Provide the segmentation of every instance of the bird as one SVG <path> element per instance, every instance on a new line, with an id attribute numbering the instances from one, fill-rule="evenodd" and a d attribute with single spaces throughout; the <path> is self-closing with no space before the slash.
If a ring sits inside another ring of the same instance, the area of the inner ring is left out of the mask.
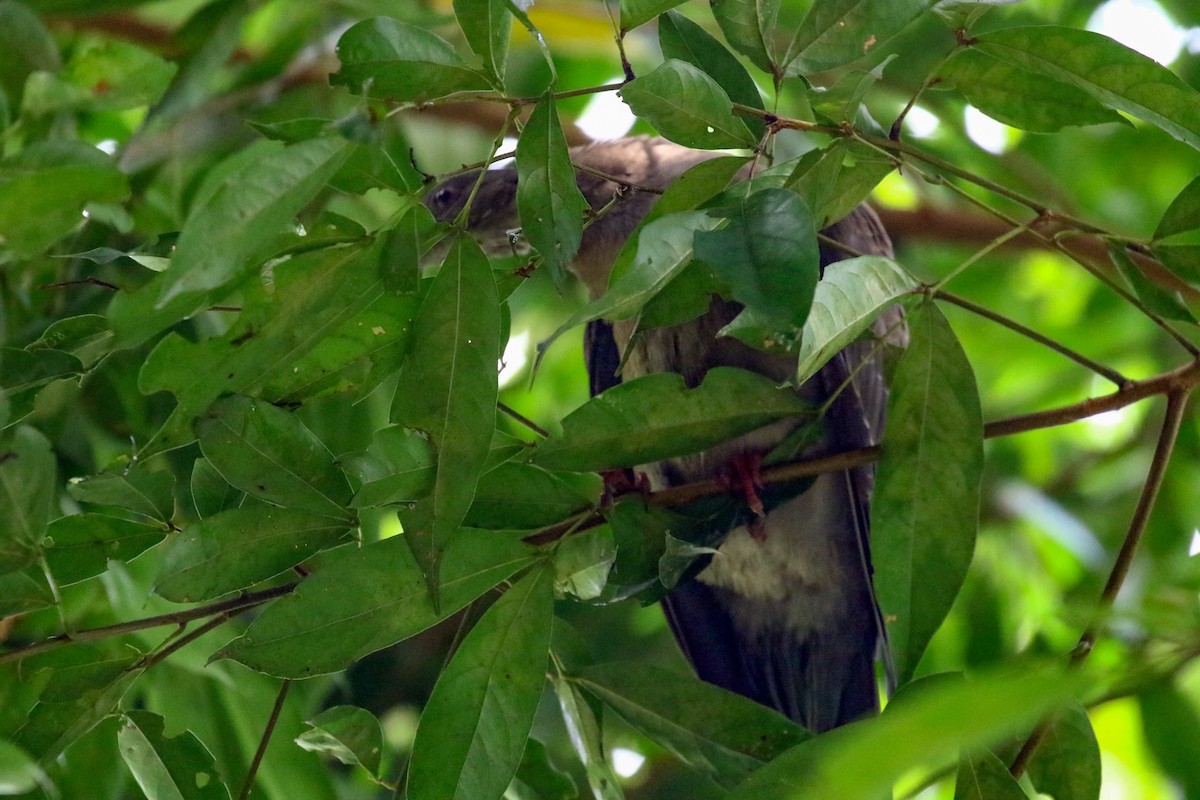
<path id="1" fill-rule="evenodd" d="M 879 711 L 876 659 L 886 652 L 884 623 L 873 592 L 869 548 L 869 503 L 875 473 L 870 465 L 824 474 L 759 515 L 748 513 L 727 534 L 705 569 L 666 595 L 662 603 L 671 631 L 699 678 L 772 707 L 813 732 L 823 732 Z M 595 298 L 603 294 L 617 253 L 663 192 L 689 168 L 722 154 L 688 148 L 658 137 L 637 136 L 570 148 L 578 185 L 593 214 L 570 268 Z M 636 321 L 594 321 L 585 332 L 585 353 L 592 395 L 624 381 L 657 372 L 676 372 L 692 387 L 714 366 L 734 366 L 758 372 L 782 384 L 795 376 L 796 356 L 763 352 L 719 333 L 743 309 L 739 303 L 713 295 L 707 313 L 678 325 L 633 333 Z M 829 401 L 821 436 L 803 452 L 811 457 L 880 443 L 887 397 L 880 347 L 870 340 L 849 344 L 795 391 L 817 405 Z M 455 220 L 474 191 L 466 218 L 467 228 L 490 254 L 511 253 L 520 223 L 516 208 L 517 170 L 511 167 L 455 175 L 431 189 L 423 200 L 438 221 Z M 729 475 L 730 463 L 752 462 L 787 436 L 798 423 L 785 420 L 699 453 L 638 467 L 654 489 Z M 865 204 L 822 230 L 821 267 L 856 254 L 892 255 L 892 244 L 877 215 Z M 872 328 L 876 338 L 899 347 L 905 343 L 899 307 L 887 311 Z"/>

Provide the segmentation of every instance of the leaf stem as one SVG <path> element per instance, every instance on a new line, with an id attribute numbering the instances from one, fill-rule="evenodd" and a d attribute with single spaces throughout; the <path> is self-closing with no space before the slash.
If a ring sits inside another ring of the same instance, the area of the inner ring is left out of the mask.
<path id="1" fill-rule="evenodd" d="M 255 777 L 281 713 L 284 703 L 292 682 L 290 679 L 284 679 L 281 685 L 257 749 L 250 764 L 237 800 L 247 800 L 254 783 Z"/>
<path id="2" fill-rule="evenodd" d="M 944 291 L 938 291 L 936 298 L 957 306 L 1009 329 L 1050 349 L 1092 371 L 1112 382 L 1119 387 L 1124 387 L 1130 383 L 1129 379 L 1117 372 L 1014 320 L 952 293 Z"/>
<path id="3" fill-rule="evenodd" d="M 1192 386 L 1182 386 L 1174 389 L 1167 394 L 1167 407 L 1153 458 L 1125 537 L 1098 601 L 1096 614 L 1082 634 L 1070 657 L 1070 663 L 1075 666 L 1085 660 L 1092 650 L 1098 637 L 1099 619 L 1110 611 L 1127 576 L 1165 477 L 1167 467 L 1179 433 Z M 1014 778 L 1019 778 L 1025 771 L 1045 736 L 1051 721 L 1047 718 L 1037 725 L 1023 744 L 1008 770 Z"/>

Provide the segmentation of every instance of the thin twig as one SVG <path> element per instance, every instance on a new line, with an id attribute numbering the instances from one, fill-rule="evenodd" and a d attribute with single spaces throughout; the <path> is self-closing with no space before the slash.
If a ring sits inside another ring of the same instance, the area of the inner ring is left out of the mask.
<path id="1" fill-rule="evenodd" d="M 1080 664 L 1091 652 L 1097 639 L 1100 619 L 1108 614 L 1127 576 L 1164 479 L 1166 471 L 1183 419 L 1191 386 L 1172 390 L 1167 397 L 1167 408 L 1153 458 L 1125 537 L 1098 601 L 1095 617 L 1084 631 L 1069 660 L 1072 665 Z M 1025 741 L 1010 766 L 1009 771 L 1014 778 L 1019 778 L 1025 771 L 1040 745 L 1052 721 L 1052 717 L 1039 723 Z"/>
<path id="2" fill-rule="evenodd" d="M 1094 372 L 1112 382 L 1119 387 L 1123 387 L 1130 383 L 1129 379 L 1114 370 L 1096 362 L 1056 341 L 1037 332 L 1014 320 L 952 293 L 940 290 L 936 297 L 996 323 L 1040 344 Z"/>
<path id="3" fill-rule="evenodd" d="M 22 646 L 0 653 L 0 663 L 13 661 L 70 644 L 98 640 L 108 637 L 166 625 L 177 625 L 213 615 L 245 610 L 289 593 L 297 587 L 298 581 L 259 591 L 245 593 L 230 599 L 181 611 L 116 624 L 56 635 L 41 641 Z"/>
<path id="4" fill-rule="evenodd" d="M 273 707 L 256 751 L 249 767 L 243 784 L 237 800 L 246 800 L 249 796 L 258 769 L 264 756 L 272 734 L 276 726 L 291 684 L 291 679 L 283 679 Z"/>
<path id="5" fill-rule="evenodd" d="M 506 404 L 498 401 L 497 406 L 500 411 L 540 437 L 544 439 L 550 436 L 549 432 L 530 419 Z"/>

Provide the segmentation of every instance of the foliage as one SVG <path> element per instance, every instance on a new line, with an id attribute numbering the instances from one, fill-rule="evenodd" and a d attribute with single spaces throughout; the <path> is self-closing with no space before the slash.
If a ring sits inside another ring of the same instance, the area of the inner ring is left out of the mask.
<path id="1" fill-rule="evenodd" d="M 1060 799 L 1200 793 L 1199 572 L 1188 551 L 1200 517 L 1200 428 L 1187 403 L 1200 377 L 1200 61 L 1184 55 L 1168 68 L 1085 26 L 1097 1 L 622 0 L 617 4 L 459 0 L 451 3 L 0 0 L 0 794 L 39 797 L 323 798 L 391 795 L 425 798 L 710 797 L 1023 797 L 1034 791 Z M 728 331 L 753 345 L 796 352 L 802 381 L 896 301 L 907 305 L 913 342 L 896 364 L 885 447 L 801 462 L 775 454 L 767 483 L 881 459 L 873 516 L 875 577 L 901 682 L 881 715 L 816 737 L 769 710 L 690 678 L 653 603 L 712 550 L 693 510 L 725 489 L 695 486 L 613 498 L 594 473 L 695 450 L 785 416 L 820 413 L 756 375 L 721 369 L 693 390 L 667 375 L 629 382 L 589 402 L 577 350 L 582 322 L 603 317 L 662 324 L 705 304 L 715 285 L 749 307 Z M 588 223 L 566 159 L 588 103 L 616 93 L 639 118 L 635 131 L 757 157 L 754 187 L 725 187 L 746 158 L 708 161 L 674 184 L 620 257 L 611 292 L 589 304 L 564 273 Z M 515 136 L 518 202 L 533 256 L 486 255 L 459 227 L 437 225 L 419 201 L 431 181 L 507 153 Z M 897 242 L 897 255 L 839 261 L 814 285 L 810 269 L 818 229 L 871 196 Z M 991 151 L 976 146 L 963 124 L 968 105 L 1009 126 Z M 632 779 L 615 772 L 618 747 L 649 757 Z M 1169 5 L 1181 24 L 1200 23 L 1188 2 Z"/>

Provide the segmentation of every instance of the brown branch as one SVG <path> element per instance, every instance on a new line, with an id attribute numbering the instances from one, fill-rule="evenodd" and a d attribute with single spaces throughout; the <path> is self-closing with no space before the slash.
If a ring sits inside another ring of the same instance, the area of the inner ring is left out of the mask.
<path id="1" fill-rule="evenodd" d="M 194 608 L 116 624 L 55 635 L 41 641 L 18 647 L 0 653 L 0 663 L 18 660 L 36 654 L 74 643 L 93 641 L 113 636 L 166 625 L 178 625 L 206 617 L 221 614 L 230 614 L 248 609 L 289 593 L 297 587 L 298 581 L 255 592 L 247 592 L 230 599 Z"/>
<path id="2" fill-rule="evenodd" d="M 1091 652 L 1098 636 L 1099 619 L 1109 612 L 1127 576 L 1164 479 L 1166 471 L 1183 419 L 1191 385 L 1173 389 L 1167 396 L 1167 409 L 1151 464 L 1125 537 L 1098 601 L 1096 616 L 1084 631 L 1070 658 L 1072 666 L 1081 663 Z M 1040 722 L 1025 741 L 1008 769 L 1014 778 L 1020 778 L 1036 753 L 1051 723 L 1052 718 Z"/>

